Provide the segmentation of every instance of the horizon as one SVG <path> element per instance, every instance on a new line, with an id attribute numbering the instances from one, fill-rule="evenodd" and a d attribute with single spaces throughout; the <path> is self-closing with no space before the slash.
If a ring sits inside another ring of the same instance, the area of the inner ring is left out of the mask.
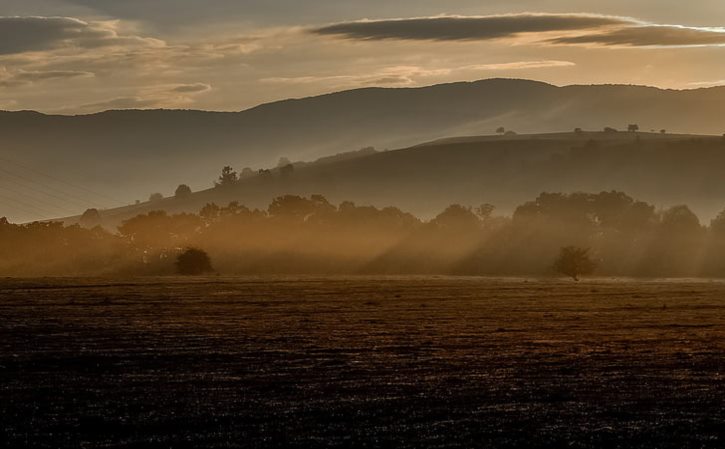
<path id="1" fill-rule="evenodd" d="M 235 109 L 223 110 L 188 108 L 134 108 L 106 109 L 92 112 L 78 113 L 60 113 L 46 112 L 30 109 L 4 109 L 0 108 L 0 112 L 31 112 L 49 116 L 63 116 L 74 117 L 89 116 L 108 112 L 131 111 L 168 111 L 224 113 L 238 113 L 247 111 L 267 105 L 328 96 L 350 92 L 380 89 L 389 90 L 416 90 L 449 85 L 482 83 L 489 81 L 521 81 L 547 85 L 558 88 L 579 87 L 632 87 L 670 91 L 684 92 L 725 88 L 725 80 L 722 85 L 679 88 L 670 88 L 653 85 L 641 84 L 609 83 L 581 84 L 577 83 L 569 84 L 559 84 L 535 79 L 506 77 L 493 77 L 474 80 L 461 80 L 415 86 L 370 86 L 331 91 L 307 96 L 273 99 L 263 103 L 256 104 L 244 109 Z M 551 131 L 548 133 L 557 133 L 565 131 Z M 709 135 L 696 133 L 692 135 Z"/>

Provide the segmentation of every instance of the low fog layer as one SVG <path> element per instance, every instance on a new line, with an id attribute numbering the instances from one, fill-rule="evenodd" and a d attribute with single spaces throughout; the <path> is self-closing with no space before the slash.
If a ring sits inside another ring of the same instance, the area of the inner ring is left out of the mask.
<path id="1" fill-rule="evenodd" d="M 100 214 L 90 211 L 83 216 L 82 225 L 64 226 L 60 223 L 39 223 L 16 225 L 0 220 L 0 276 L 81 275 L 168 275 L 177 272 L 179 256 L 192 247 L 204 256 L 204 271 L 213 270 L 223 274 L 381 274 L 455 274 L 544 276 L 554 274 L 553 263 L 563 247 L 589 249 L 590 263 L 599 275 L 677 277 L 690 276 L 725 277 L 725 211 L 705 227 L 684 204 L 659 211 L 652 205 L 632 198 L 621 192 L 613 192 L 564 194 L 546 193 L 517 207 L 511 216 L 497 215 L 493 206 L 485 203 L 472 208 L 453 204 L 426 222 L 393 206 L 381 209 L 344 202 L 337 205 L 318 195 L 307 198 L 289 195 L 275 199 L 265 210 L 251 209 L 235 202 L 224 206 L 209 203 L 196 214 L 169 214 L 159 210 L 127 219 L 114 234 L 100 227 Z"/>

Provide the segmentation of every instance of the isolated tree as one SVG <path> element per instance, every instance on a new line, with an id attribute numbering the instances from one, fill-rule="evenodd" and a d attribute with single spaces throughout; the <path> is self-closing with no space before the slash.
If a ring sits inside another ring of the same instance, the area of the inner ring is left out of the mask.
<path id="1" fill-rule="evenodd" d="M 238 176 L 231 166 L 225 166 L 222 170 L 217 182 L 215 182 L 215 187 L 228 187 L 232 186 L 238 182 Z"/>
<path id="2" fill-rule="evenodd" d="M 499 134 L 503 135 L 506 131 L 507 130 L 503 127 L 500 127 L 496 129 L 496 133 Z"/>
<path id="3" fill-rule="evenodd" d="M 189 248 L 178 256 L 175 265 L 176 265 L 177 273 L 183 275 L 198 275 L 213 272 L 213 270 L 210 258 L 206 252 L 202 250 L 194 248 Z"/>
<path id="4" fill-rule="evenodd" d="M 293 175 L 294 171 L 294 165 L 292 164 L 289 164 L 282 166 L 279 168 L 280 172 L 280 176 L 284 179 L 288 179 L 289 178 Z"/>
<path id="5" fill-rule="evenodd" d="M 239 174 L 239 179 L 244 179 L 249 178 L 254 176 L 255 172 L 250 167 L 246 167 L 241 170 L 240 176 Z"/>
<path id="6" fill-rule="evenodd" d="M 574 129 L 574 132 L 577 134 L 581 134 L 583 132 L 582 128 L 577 127 L 577 128 Z"/>
<path id="7" fill-rule="evenodd" d="M 150 195 L 149 200 L 151 202 L 155 202 L 160 201 L 164 198 L 162 194 L 160 193 L 154 193 Z"/>
<path id="8" fill-rule="evenodd" d="M 94 208 L 90 208 L 85 211 L 82 215 L 80 219 L 80 223 L 82 227 L 88 228 L 92 228 L 99 225 L 101 222 L 101 218 L 100 214 L 98 210 Z"/>
<path id="9" fill-rule="evenodd" d="M 636 133 L 640 129 L 638 124 L 629 124 L 628 127 L 628 132 Z"/>
<path id="10" fill-rule="evenodd" d="M 556 272 L 571 277 L 573 280 L 579 282 L 579 276 L 591 274 L 596 267 L 596 263 L 589 257 L 589 248 L 586 249 L 573 246 L 568 246 L 561 249 L 559 254 L 554 263 L 553 267 Z"/>
<path id="11" fill-rule="evenodd" d="M 175 198 L 179 198 L 179 199 L 188 197 L 192 194 L 192 190 L 189 186 L 185 184 L 180 184 L 177 188 L 175 192 Z"/>
<path id="12" fill-rule="evenodd" d="M 662 134 L 666 134 L 667 132 L 667 130 L 665 129 L 661 129 L 660 132 Z"/>

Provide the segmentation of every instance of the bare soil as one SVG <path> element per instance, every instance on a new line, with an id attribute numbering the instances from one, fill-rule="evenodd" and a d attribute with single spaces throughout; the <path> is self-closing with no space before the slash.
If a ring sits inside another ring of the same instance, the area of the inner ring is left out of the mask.
<path id="1" fill-rule="evenodd" d="M 118 280 L 68 279 L 0 280 L 0 445 L 13 448 L 238 447 L 314 447 L 721 448 L 725 442 L 725 283 L 692 281 L 646 282 L 597 280 L 578 283 L 543 280 L 432 277 L 334 278 L 215 278 Z"/>

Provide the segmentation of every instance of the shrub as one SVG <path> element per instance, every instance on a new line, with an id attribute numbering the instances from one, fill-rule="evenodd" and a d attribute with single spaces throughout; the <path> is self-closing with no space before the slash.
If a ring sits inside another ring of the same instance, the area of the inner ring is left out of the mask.
<path id="1" fill-rule="evenodd" d="M 177 273 L 183 275 L 199 275 L 212 272 L 213 270 L 210 258 L 206 252 L 202 250 L 194 248 L 189 248 L 179 255 L 176 262 Z"/>

